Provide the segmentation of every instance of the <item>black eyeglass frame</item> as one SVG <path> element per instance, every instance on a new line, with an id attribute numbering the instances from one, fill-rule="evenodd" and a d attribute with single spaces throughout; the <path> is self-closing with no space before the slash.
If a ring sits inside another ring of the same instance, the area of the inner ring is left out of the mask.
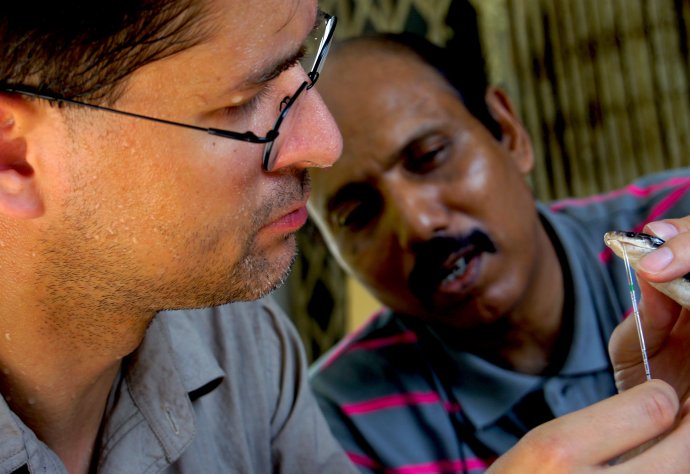
<path id="1" fill-rule="evenodd" d="M 316 84 L 329 50 L 337 21 L 337 17 L 322 12 L 326 25 L 311 69 L 307 74 L 309 80 L 303 82 L 291 96 L 284 97 L 280 103 L 280 112 L 272 128 L 262 138 L 251 131 L 241 132 L 201 126 L 154 117 L 89 103 L 52 94 L 42 92 L 38 90 L 19 85 L 0 85 L 0 92 L 13 93 L 54 102 L 71 104 L 88 108 L 155 122 L 204 132 L 219 137 L 265 145 L 262 161 L 262 168 L 266 171 L 272 171 L 271 152 L 274 144 L 279 135 L 279 128 L 286 117 L 289 110 L 303 91 L 310 89 Z"/>

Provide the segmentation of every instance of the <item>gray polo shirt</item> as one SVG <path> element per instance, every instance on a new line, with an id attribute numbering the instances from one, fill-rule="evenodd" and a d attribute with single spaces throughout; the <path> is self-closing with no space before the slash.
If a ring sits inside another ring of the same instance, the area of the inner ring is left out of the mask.
<path id="1" fill-rule="evenodd" d="M 111 392 L 103 423 L 96 465 L 98 473 L 152 473 L 156 472 L 213 473 L 346 473 L 354 469 L 332 437 L 306 383 L 306 367 L 300 341 L 291 325 L 273 302 L 264 300 L 259 302 L 233 304 L 211 309 L 162 313 L 154 319 L 141 346 L 123 361 L 122 371 Z M 17 469 L 30 472 L 65 473 L 65 468 L 55 454 L 32 433 L 0 398 L 0 472 L 12 472 Z"/>
<path id="2" fill-rule="evenodd" d="M 570 329 L 561 343 L 566 349 L 564 358 L 553 373 L 536 376 L 506 370 L 463 350 L 454 343 L 451 330 L 428 327 L 416 318 L 397 314 L 385 309 L 317 362 L 311 370 L 312 386 L 334 434 L 361 472 L 410 472 L 481 473 L 500 455 L 510 448 L 533 426 L 553 417 L 577 410 L 616 393 L 607 351 L 607 342 L 614 327 L 629 311 L 631 304 L 624 264 L 603 245 L 603 234 L 610 230 L 641 230 L 646 222 L 666 217 L 680 217 L 690 214 L 690 169 L 681 169 L 644 178 L 621 190 L 584 199 L 566 200 L 538 207 L 542 221 L 559 254 L 566 284 L 566 318 Z"/>

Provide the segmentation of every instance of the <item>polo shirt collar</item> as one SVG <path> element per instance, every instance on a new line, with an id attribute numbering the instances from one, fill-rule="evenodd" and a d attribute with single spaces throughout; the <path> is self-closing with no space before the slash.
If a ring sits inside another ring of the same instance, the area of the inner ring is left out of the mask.
<path id="1" fill-rule="evenodd" d="M 215 387 L 225 375 L 212 353 L 192 326 L 189 318 L 183 317 L 183 313 L 177 314 L 172 312 L 158 314 L 154 319 L 141 346 L 129 359 L 124 376 L 133 401 L 160 442 L 168 462 L 174 462 L 192 441 L 196 429 L 194 412 L 190 398 L 206 386 Z"/>

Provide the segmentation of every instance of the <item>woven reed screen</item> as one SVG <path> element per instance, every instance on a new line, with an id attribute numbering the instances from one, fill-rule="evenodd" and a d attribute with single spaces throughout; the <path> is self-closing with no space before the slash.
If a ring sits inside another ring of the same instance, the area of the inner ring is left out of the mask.
<path id="1" fill-rule="evenodd" d="M 538 164 L 533 174 L 533 186 L 537 197 L 546 200 L 562 197 L 593 194 L 621 186 L 642 174 L 690 164 L 690 114 L 688 95 L 688 1 L 670 0 L 473 0 L 479 16 L 481 34 L 492 80 L 505 85 L 517 103 L 525 124 L 533 139 Z"/>
<path id="2" fill-rule="evenodd" d="M 507 89 L 533 140 L 536 162 L 532 183 L 535 194 L 541 200 L 598 193 L 622 186 L 637 176 L 666 168 L 690 165 L 690 131 L 688 50 L 690 11 L 690 0 L 320 0 L 320 8 L 339 17 L 336 37 L 343 38 L 369 31 L 416 31 L 439 45 L 451 44 L 455 33 L 455 19 L 466 14 L 469 5 L 474 6 L 491 80 Z M 309 225 L 299 237 L 302 253 L 286 287 L 288 309 L 305 341 L 310 359 L 324 351 L 344 334 L 346 301 L 344 276 L 324 250 L 315 228 Z"/>

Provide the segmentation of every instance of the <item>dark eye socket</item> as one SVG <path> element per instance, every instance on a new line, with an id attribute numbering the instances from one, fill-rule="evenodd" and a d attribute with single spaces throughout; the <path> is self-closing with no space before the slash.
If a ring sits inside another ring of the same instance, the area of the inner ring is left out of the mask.
<path id="1" fill-rule="evenodd" d="M 413 142 L 403 150 L 403 165 L 405 169 L 413 173 L 421 174 L 425 174 L 434 170 L 446 160 L 449 154 L 451 144 L 451 140 L 447 137 L 442 135 L 429 135 Z"/>
<path id="2" fill-rule="evenodd" d="M 360 202 L 358 203 L 351 203 L 338 211 L 336 215 L 337 222 L 340 227 L 354 231 L 359 230 L 365 227 L 372 221 L 373 221 L 377 213 L 372 206 L 365 203 Z"/>
<path id="3" fill-rule="evenodd" d="M 381 211 L 381 203 L 380 198 L 372 195 L 359 199 L 351 200 L 343 204 L 333 211 L 333 215 L 336 222 L 339 227 L 352 231 L 357 231 L 366 227 L 378 217 Z"/>

